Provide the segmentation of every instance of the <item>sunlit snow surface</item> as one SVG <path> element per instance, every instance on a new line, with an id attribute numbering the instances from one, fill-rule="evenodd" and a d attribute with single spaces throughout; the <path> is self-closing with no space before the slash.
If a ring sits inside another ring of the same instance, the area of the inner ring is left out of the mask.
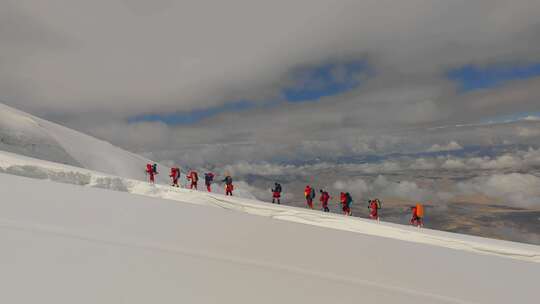
<path id="1" fill-rule="evenodd" d="M 153 197 L 168 199 L 185 203 L 211 206 L 287 221 L 360 233 L 370 235 L 438 246 L 489 255 L 493 255 L 540 263 L 540 246 L 501 241 L 443 232 L 387 223 L 379 223 L 369 220 L 319 212 L 314 210 L 268 204 L 252 199 L 250 194 L 237 187 L 236 193 L 238 197 L 231 198 L 218 193 L 210 193 L 179 188 L 175 188 L 168 185 L 153 185 L 143 181 L 135 180 L 109 175 L 75 167 L 30 158 L 14 154 L 0 151 L 0 172 L 35 178 L 46 179 L 59 182 L 126 192 Z M 218 192 L 223 192 L 222 187 L 213 185 Z"/>
<path id="2" fill-rule="evenodd" d="M 364 303 L 538 303 L 537 281 L 540 276 L 540 247 L 372 221 L 292 207 L 268 204 L 255 200 L 244 183 L 236 182 L 235 197 L 223 196 L 222 184 L 214 184 L 215 194 L 168 186 L 167 167 L 162 167 L 157 186 L 145 182 L 144 167 L 148 160 L 102 141 L 0 105 L 0 149 L 15 153 L 0 151 L 0 298 L 6 303 Z"/>
<path id="3" fill-rule="evenodd" d="M 120 192 L 0 174 L 0 257 L 2 300 L 9 303 L 364 303 L 537 303 L 537 282 L 540 266 L 533 254 L 538 254 L 538 247 L 501 242 L 375 223 L 252 201 L 194 192 L 139 185 L 138 189 L 146 188 L 146 194 L 175 198 L 179 201 L 160 199 Z M 310 225 L 297 224 L 290 221 L 304 222 Z M 325 229 L 314 225 L 336 228 Z M 271 216 L 255 216 L 248 213 Z"/>

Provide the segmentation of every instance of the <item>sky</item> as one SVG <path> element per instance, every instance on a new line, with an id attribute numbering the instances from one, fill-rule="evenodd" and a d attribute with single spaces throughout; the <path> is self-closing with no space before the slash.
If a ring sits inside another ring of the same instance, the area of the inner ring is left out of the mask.
<path id="1" fill-rule="evenodd" d="M 449 74 L 449 78 L 459 83 L 461 90 L 465 92 L 496 87 L 502 85 L 506 82 L 511 81 L 517 81 L 540 76 L 540 63 L 531 63 L 527 64 L 500 65 L 502 66 L 493 65 L 485 67 L 471 66 L 473 65 L 466 66 L 452 70 Z"/>
<path id="2" fill-rule="evenodd" d="M 470 146 L 534 145 L 540 137 L 540 126 L 534 119 L 540 111 L 540 2 L 535 0 L 429 0 L 390 1 L 386 0 L 282 0 L 268 1 L 246 0 L 215 1 L 195 0 L 93 0 L 3 0 L 0 4 L 0 100 L 7 104 L 109 141 L 130 150 L 164 161 L 193 165 L 223 165 L 238 162 L 288 162 L 396 153 L 414 153 L 465 149 Z M 504 124 L 507 120 L 519 121 L 528 117 L 528 121 L 518 125 Z"/>

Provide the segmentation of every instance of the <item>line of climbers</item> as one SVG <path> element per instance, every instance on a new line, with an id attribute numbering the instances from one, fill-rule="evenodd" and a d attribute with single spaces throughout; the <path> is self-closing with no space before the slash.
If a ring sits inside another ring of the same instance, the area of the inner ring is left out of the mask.
<path id="1" fill-rule="evenodd" d="M 417 204 L 410 207 L 411 215 L 410 224 L 419 227 L 423 226 L 424 208 L 422 204 Z M 348 192 L 341 192 L 339 202 L 344 215 L 352 216 L 351 208 L 353 201 L 351 194 Z M 379 212 L 382 207 L 382 203 L 378 198 L 368 200 L 369 217 L 374 220 L 380 221 Z M 308 208 L 313 209 L 313 202 L 316 196 L 315 188 L 307 185 L 304 190 L 304 194 Z M 323 212 L 330 212 L 329 205 L 331 198 L 328 192 L 320 188 L 320 196 L 321 208 Z M 189 189 L 197 189 L 199 179 L 197 171 L 190 169 L 185 178 L 190 182 Z M 272 203 L 281 204 L 281 200 L 282 186 L 276 182 L 271 190 L 272 192 Z M 157 164 L 147 164 L 146 171 L 150 183 L 155 183 L 155 175 L 160 174 L 157 170 Z M 227 173 L 225 178 L 221 181 L 225 183 L 225 191 L 226 195 L 232 196 L 234 188 L 232 177 Z M 171 178 L 173 187 L 180 187 L 178 182 L 181 175 L 180 167 L 173 167 L 169 176 Z M 208 192 L 212 192 L 211 185 L 214 180 L 215 176 L 211 171 L 204 174 L 206 187 Z"/>
<path id="2" fill-rule="evenodd" d="M 198 185 L 199 177 L 197 171 L 193 170 L 189 170 L 186 175 L 186 179 L 188 180 L 189 184 L 189 189 L 198 189 Z M 172 167 L 169 176 L 172 182 L 171 186 L 176 187 L 180 187 L 179 182 L 181 176 L 181 172 L 180 168 L 176 167 Z M 155 175 L 160 174 L 157 170 L 157 164 L 147 164 L 146 171 L 145 171 L 148 177 L 149 182 L 153 184 L 155 183 Z M 233 181 L 232 177 L 228 174 L 226 174 L 225 178 L 221 181 L 225 183 L 225 191 L 226 195 L 232 196 L 234 189 Z M 205 183 L 206 188 L 208 192 L 212 192 L 211 186 L 216 174 L 208 172 L 204 173 Z"/>
<path id="3" fill-rule="evenodd" d="M 419 227 L 423 227 L 424 208 L 422 204 L 419 203 L 414 206 L 410 206 L 411 214 L 410 224 Z M 343 214 L 348 216 L 352 216 L 351 208 L 353 201 L 351 194 L 348 192 L 341 192 L 339 201 Z M 380 221 L 379 212 L 382 207 L 382 203 L 378 198 L 368 200 L 369 217 L 374 220 Z M 307 208 L 314 209 L 313 202 L 316 196 L 315 188 L 307 185 L 304 190 L 304 196 L 306 200 Z M 330 212 L 329 205 L 331 198 L 328 192 L 323 189 L 320 189 L 320 194 L 321 210 L 324 212 Z M 279 183 L 275 183 L 274 188 L 272 188 L 273 198 L 272 203 L 280 204 L 280 200 L 282 189 L 281 185 Z"/>

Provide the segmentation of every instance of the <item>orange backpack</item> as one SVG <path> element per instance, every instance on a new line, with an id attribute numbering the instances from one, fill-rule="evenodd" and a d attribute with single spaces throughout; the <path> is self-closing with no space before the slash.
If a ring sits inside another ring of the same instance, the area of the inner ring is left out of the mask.
<path id="1" fill-rule="evenodd" d="M 418 217 L 423 217 L 424 215 L 424 209 L 422 204 L 417 204 L 416 207 L 416 212 Z"/>

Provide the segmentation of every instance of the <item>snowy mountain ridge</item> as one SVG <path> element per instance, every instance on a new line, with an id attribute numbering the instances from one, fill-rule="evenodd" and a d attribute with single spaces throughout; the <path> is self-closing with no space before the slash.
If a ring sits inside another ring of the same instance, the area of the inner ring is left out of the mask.
<path id="1" fill-rule="evenodd" d="M 8 303 L 173 303 L 359 303 L 474 303 L 537 303 L 537 280 L 540 264 L 506 258 L 499 254 L 489 255 L 406 241 L 412 232 L 429 236 L 432 232 L 403 229 L 395 230 L 402 240 L 362 233 L 355 233 L 290 222 L 295 219 L 336 227 L 354 222 L 366 232 L 395 229 L 391 226 L 335 216 L 323 217 L 315 212 L 233 199 L 215 195 L 218 208 L 193 204 L 194 197 L 212 205 L 210 197 L 203 193 L 178 191 L 185 202 L 47 181 L 0 173 L 0 258 L 2 297 Z M 275 219 L 247 214 L 246 210 L 275 215 Z M 456 235 L 447 241 L 460 242 L 467 237 Z M 513 244 L 506 253 L 512 255 L 519 244 Z M 482 242 L 469 240 L 470 245 L 483 246 Z M 501 243 L 493 241 L 492 248 L 502 248 Z M 232 205 L 236 207 L 234 212 L 227 208 Z"/>
<path id="2" fill-rule="evenodd" d="M 176 201 L 184 203 L 216 207 L 224 209 L 286 221 L 386 238 L 416 243 L 426 244 L 463 251 L 540 263 L 540 246 L 495 240 L 426 229 L 420 229 L 407 226 L 388 223 L 379 223 L 369 220 L 327 213 L 288 206 L 274 205 L 258 201 L 240 187 L 237 191 L 238 196 L 232 197 L 224 196 L 222 187 L 214 187 L 218 193 L 212 193 L 172 187 L 166 184 L 159 184 L 153 185 L 148 182 L 110 175 L 76 167 L 35 159 L 6 152 L 0 151 L 0 173 L 4 173 L 77 185 L 94 188 L 99 188 Z"/>
<path id="3" fill-rule="evenodd" d="M 121 149 L 107 142 L 34 116 L 0 103 L 0 150 L 11 152 L 40 159 L 56 162 L 129 178 L 141 180 L 145 178 L 144 171 L 145 165 L 151 161 L 139 155 Z M 167 174 L 157 175 L 157 181 L 163 183 L 168 182 Z M 160 164 L 161 171 L 168 172 L 169 168 Z"/>
<path id="4" fill-rule="evenodd" d="M 0 286 L 5 286 L 1 298 L 10 303 L 226 303 L 354 303 L 363 302 L 384 303 L 536 303 L 537 279 L 540 269 L 540 246 L 501 241 L 325 213 L 319 211 L 265 203 L 254 199 L 247 184 L 237 181 L 234 197 L 224 196 L 222 186 L 215 183 L 212 193 L 168 186 L 168 168 L 161 166 L 156 185 L 145 181 L 144 167 L 149 160 L 91 137 L 4 106 L 0 105 L 0 185 Z"/>
<path id="5" fill-rule="evenodd" d="M 249 191 L 249 185 L 238 181 L 234 198 L 222 196 L 224 189 L 218 185 L 213 186 L 215 193 L 209 193 L 169 187 L 168 168 L 161 165 L 156 185 L 146 183 L 144 169 L 146 164 L 152 161 L 114 146 L 109 143 L 33 116 L 0 103 L 0 151 L 0 167 L 0 173 L 4 173 L 94 188 L 100 188 L 177 201 L 184 203 L 210 206 L 287 221 L 412 242 L 426 244 L 484 254 L 500 256 L 540 263 L 540 248 L 536 246 L 487 239 L 424 229 L 420 230 L 411 227 L 386 223 L 377 223 L 363 219 L 347 217 L 335 214 L 326 214 L 316 211 L 284 206 L 278 206 L 259 202 Z M 182 179 L 185 186 L 186 181 Z"/>

